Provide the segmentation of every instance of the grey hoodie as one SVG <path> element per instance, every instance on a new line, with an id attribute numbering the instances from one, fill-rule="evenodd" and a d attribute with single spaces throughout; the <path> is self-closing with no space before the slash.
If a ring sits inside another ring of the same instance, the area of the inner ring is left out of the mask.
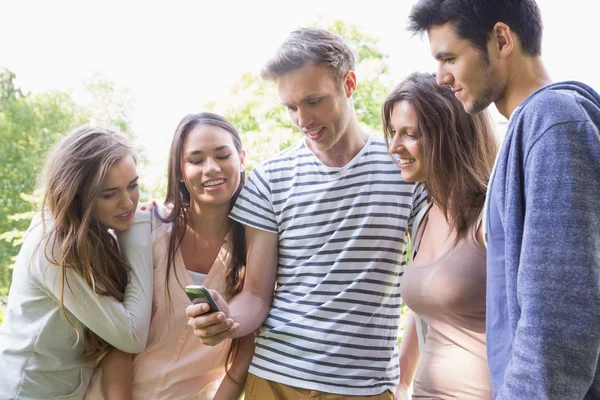
<path id="1" fill-rule="evenodd" d="M 600 199 L 600 96 L 588 86 L 578 82 L 563 82 L 549 85 L 536 91 L 513 113 L 490 186 L 487 213 L 488 248 L 487 289 L 487 335 L 488 357 L 495 398 L 500 399 L 600 399 Z"/>

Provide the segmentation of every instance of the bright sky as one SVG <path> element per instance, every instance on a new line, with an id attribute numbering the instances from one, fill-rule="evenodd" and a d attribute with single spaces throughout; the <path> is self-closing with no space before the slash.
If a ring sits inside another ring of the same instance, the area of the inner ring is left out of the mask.
<path id="1" fill-rule="evenodd" d="M 427 38 L 412 37 L 404 30 L 408 13 L 415 0 L 370 0 L 366 2 L 343 0 L 306 0 L 299 2 L 253 0 L 206 1 L 137 1 L 115 0 L 96 1 L 74 0 L 35 1 L 25 0 L 0 0 L 2 19 L 0 26 L 0 66 L 7 67 L 17 74 L 17 83 L 27 91 L 38 92 L 52 89 L 67 90 L 79 87 L 82 81 L 98 71 L 121 88 L 127 88 L 134 99 L 133 127 L 139 141 L 146 148 L 154 166 L 163 173 L 171 136 L 179 120 L 187 113 L 200 111 L 208 101 L 226 99 L 230 88 L 244 71 L 257 71 L 291 30 L 299 26 L 311 25 L 319 15 L 329 19 L 343 19 L 359 26 L 365 33 L 380 38 L 380 49 L 389 56 L 392 75 L 396 83 L 414 70 L 435 72 L 435 63 L 429 53 Z M 599 57 L 597 31 L 597 19 L 600 3 L 596 0 L 539 0 L 544 22 L 543 60 L 554 80 L 578 79 L 600 91 Z"/>

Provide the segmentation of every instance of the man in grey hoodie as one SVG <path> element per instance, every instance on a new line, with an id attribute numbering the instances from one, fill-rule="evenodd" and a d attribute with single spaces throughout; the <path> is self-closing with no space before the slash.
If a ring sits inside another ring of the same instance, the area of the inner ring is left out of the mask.
<path id="1" fill-rule="evenodd" d="M 488 190 L 485 228 L 487 232 L 487 335 L 488 359 L 495 399 L 599 399 L 600 392 L 600 200 L 600 96 L 588 86 L 578 82 L 552 83 L 541 61 L 542 24 L 539 8 L 534 0 L 419 0 L 410 13 L 409 30 L 415 33 L 428 32 L 431 53 L 439 62 L 437 79 L 440 85 L 449 85 L 469 113 L 478 113 L 494 102 L 500 113 L 510 120 L 507 132 Z"/>

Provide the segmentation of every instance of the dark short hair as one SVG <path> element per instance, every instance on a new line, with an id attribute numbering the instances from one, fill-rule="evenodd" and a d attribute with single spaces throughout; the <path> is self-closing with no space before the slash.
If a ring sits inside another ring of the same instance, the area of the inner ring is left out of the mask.
<path id="1" fill-rule="evenodd" d="M 423 33 L 433 26 L 442 25 L 449 21 L 453 24 L 455 33 L 459 38 L 467 40 L 487 55 L 487 45 L 492 29 L 497 22 L 502 22 L 509 26 L 519 37 L 524 53 L 533 56 L 541 55 L 542 32 L 543 28 L 540 10 L 535 0 L 419 0 L 413 7 L 410 13 L 407 29 L 413 33 Z"/>
<path id="2" fill-rule="evenodd" d="M 302 67 L 309 62 L 317 65 L 326 65 L 331 68 L 334 73 L 338 78 L 343 79 L 347 72 L 354 69 L 355 63 L 355 56 L 351 49 L 340 36 L 324 29 L 313 27 L 295 29 L 281 45 L 274 56 L 267 62 L 261 72 L 261 77 L 266 80 L 274 80 L 286 73 Z"/>

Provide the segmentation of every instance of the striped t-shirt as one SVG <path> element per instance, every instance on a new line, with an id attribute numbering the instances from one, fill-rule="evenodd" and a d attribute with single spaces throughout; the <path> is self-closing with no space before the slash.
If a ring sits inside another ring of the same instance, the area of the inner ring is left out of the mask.
<path id="1" fill-rule="evenodd" d="M 270 160 L 255 168 L 232 210 L 231 218 L 257 229 L 279 233 L 279 259 L 276 287 L 271 308 L 256 340 L 255 354 L 249 372 L 263 378 L 295 387 L 332 393 L 355 395 L 374 395 L 389 390 L 394 391 L 399 377 L 397 334 L 401 307 L 400 284 L 406 257 L 405 231 L 416 209 L 425 204 L 426 196 L 422 186 L 404 182 L 382 139 L 372 134 L 362 150 L 346 166 L 339 168 L 325 166 L 302 142 L 282 152 Z"/>

